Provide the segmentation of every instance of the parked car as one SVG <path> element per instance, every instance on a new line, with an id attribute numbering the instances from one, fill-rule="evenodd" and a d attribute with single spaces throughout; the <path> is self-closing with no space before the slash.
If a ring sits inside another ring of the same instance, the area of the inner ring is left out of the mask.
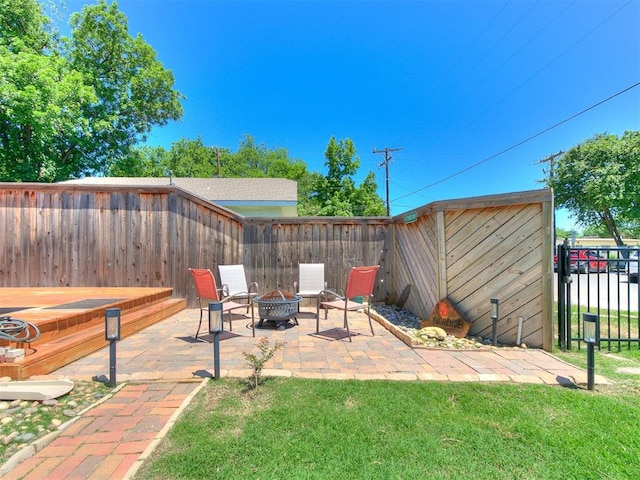
<path id="1" fill-rule="evenodd" d="M 598 273 L 607 271 L 607 260 L 597 252 L 592 250 L 570 250 L 570 273 Z M 554 271 L 557 271 L 557 255 L 554 255 Z"/>
<path id="2" fill-rule="evenodd" d="M 609 272 L 617 272 L 621 274 L 628 274 L 630 263 L 633 263 L 637 257 L 637 247 L 621 247 L 611 252 L 608 261 L 608 268 Z"/>
<path id="3" fill-rule="evenodd" d="M 639 260 L 638 251 L 637 251 L 630 255 L 629 259 L 628 268 L 628 277 L 630 283 L 638 283 L 638 264 Z"/>

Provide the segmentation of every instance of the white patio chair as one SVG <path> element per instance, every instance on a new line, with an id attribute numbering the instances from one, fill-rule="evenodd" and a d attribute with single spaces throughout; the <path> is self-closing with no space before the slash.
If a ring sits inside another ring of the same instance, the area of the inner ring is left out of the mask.
<path id="1" fill-rule="evenodd" d="M 257 282 L 247 283 L 244 266 L 240 265 L 218 265 L 221 283 L 222 293 L 223 298 L 247 303 L 247 313 L 252 298 L 258 295 L 259 289 Z"/>
<path id="2" fill-rule="evenodd" d="M 327 289 L 327 284 L 324 278 L 325 267 L 323 263 L 299 263 L 299 281 L 294 282 L 294 288 L 299 296 L 306 298 L 315 298 L 317 299 L 321 292 Z"/>

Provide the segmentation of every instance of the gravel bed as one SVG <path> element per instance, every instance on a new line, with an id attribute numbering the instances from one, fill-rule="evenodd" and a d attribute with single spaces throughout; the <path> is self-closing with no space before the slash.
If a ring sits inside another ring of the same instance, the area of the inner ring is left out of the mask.
<path id="1" fill-rule="evenodd" d="M 69 393 L 56 399 L 41 401 L 15 400 L 0 400 L 0 464 L 2 464 L 18 450 L 51 432 L 58 429 L 61 425 L 77 416 L 84 410 L 109 393 L 112 389 L 103 383 L 95 381 L 87 382 L 74 382 L 74 387 Z M 10 381 L 10 378 L 2 378 L 1 381 Z"/>
<path id="2" fill-rule="evenodd" d="M 499 344 L 496 346 L 492 345 L 491 339 L 480 336 L 468 336 L 464 338 L 460 338 L 450 335 L 440 339 L 435 338 L 429 334 L 427 334 L 427 330 L 421 328 L 421 319 L 409 311 L 390 305 L 381 304 L 379 305 L 371 305 L 373 309 L 402 332 L 416 340 L 421 345 L 431 348 L 460 349 L 485 349 L 508 348 L 527 348 L 523 343 L 521 347 L 508 346 Z"/>

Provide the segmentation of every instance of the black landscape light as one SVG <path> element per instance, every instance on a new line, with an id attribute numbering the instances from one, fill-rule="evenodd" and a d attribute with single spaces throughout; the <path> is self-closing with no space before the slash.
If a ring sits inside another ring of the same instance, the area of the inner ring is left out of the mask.
<path id="1" fill-rule="evenodd" d="M 209 333 L 213 335 L 214 361 L 214 377 L 216 380 L 220 378 L 220 366 L 219 343 L 219 338 L 220 334 L 223 330 L 223 307 L 221 302 L 209 302 L 208 318 L 209 322 Z"/>
<path id="2" fill-rule="evenodd" d="M 116 380 L 116 342 L 120 339 L 121 323 L 121 313 L 119 308 L 109 308 L 105 310 L 105 339 L 110 342 L 110 369 L 109 382 L 112 387 L 115 386 Z"/>
<path id="3" fill-rule="evenodd" d="M 490 298 L 491 306 L 491 310 L 490 314 L 492 321 L 492 342 L 494 346 L 497 346 L 497 323 L 499 319 L 499 300 L 496 298 Z"/>
<path id="4" fill-rule="evenodd" d="M 587 345 L 587 380 L 588 390 L 593 390 L 594 388 L 595 360 L 594 349 L 599 342 L 598 315 L 590 313 L 583 313 L 583 340 Z"/>

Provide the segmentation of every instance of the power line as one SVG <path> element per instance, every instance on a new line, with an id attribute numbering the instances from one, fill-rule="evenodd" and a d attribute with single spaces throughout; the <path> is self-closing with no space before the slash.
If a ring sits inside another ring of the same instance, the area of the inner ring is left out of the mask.
<path id="1" fill-rule="evenodd" d="M 480 65 L 481 65 L 488 56 L 495 50 L 498 45 L 502 43 L 505 38 L 527 17 L 536 6 L 539 2 L 536 2 L 515 22 L 507 32 L 503 34 L 493 46 L 486 52 L 484 56 L 479 59 L 476 63 L 464 76 L 467 77 Z"/>
<path id="2" fill-rule="evenodd" d="M 549 68 L 572 49 L 617 15 L 632 3 L 632 0 L 628 1 L 595 26 L 590 30 L 575 41 L 550 61 L 509 92 L 496 101 L 482 113 L 476 116 L 462 127 L 457 129 L 457 133 L 451 135 L 437 144 L 437 145 L 431 148 L 427 154 L 434 151 L 439 147 L 453 139 L 476 122 L 485 116 L 501 103 L 521 89 L 544 71 Z M 473 88 L 475 90 L 480 84 Z M 468 94 L 463 97 L 464 98 L 468 97 Z"/>
<path id="3" fill-rule="evenodd" d="M 530 44 L 548 28 L 552 24 L 559 18 L 571 7 L 577 2 L 575 0 L 569 4 L 543 27 L 523 44 L 519 49 L 512 53 L 510 57 L 503 61 L 501 65 L 496 68 L 480 82 L 475 85 L 463 98 L 467 98 L 491 78 Z"/>
<path id="4" fill-rule="evenodd" d="M 489 29 L 496 20 L 509 4 L 509 1 L 506 1 L 502 7 L 494 16 L 491 20 L 482 31 L 467 47 L 464 51 L 451 66 L 450 68 L 440 80 L 437 84 L 441 84 L 446 78 L 455 68 L 463 57 L 467 54 L 477 42 Z"/>
<path id="5" fill-rule="evenodd" d="M 475 163 L 433 183 L 405 195 L 398 197 L 393 200 L 394 202 L 400 199 L 410 196 L 427 189 L 451 179 L 476 167 L 510 151 L 566 123 L 591 110 L 627 92 L 636 87 L 640 86 L 640 82 L 638 82 L 577 113 L 517 143 L 497 153 Z"/>
<path id="6" fill-rule="evenodd" d="M 384 153 L 385 159 L 377 167 L 385 166 L 385 172 L 386 194 L 386 208 L 387 216 L 390 216 L 389 186 L 389 177 L 388 166 L 392 158 L 390 155 L 391 152 L 398 151 L 402 149 L 402 147 L 396 148 L 389 148 L 387 147 L 382 150 L 377 150 L 374 146 L 373 150 L 373 154 Z"/>

